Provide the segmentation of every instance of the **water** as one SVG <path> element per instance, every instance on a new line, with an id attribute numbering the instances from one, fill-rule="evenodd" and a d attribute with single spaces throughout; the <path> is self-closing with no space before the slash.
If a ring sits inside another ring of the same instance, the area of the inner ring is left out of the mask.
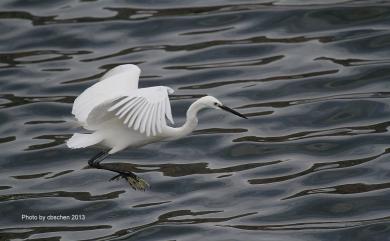
<path id="1" fill-rule="evenodd" d="M 296 241 L 300 240 L 381 241 L 390 240 L 390 174 L 389 170 L 390 82 L 390 4 L 386 1 L 304 1 L 298 0 L 230 1 L 226 0 L 194 1 L 171 0 L 161 1 L 93 1 L 5 0 L 0 3 L 1 32 L 0 43 L 0 121 L 1 165 L 0 174 L 0 240 L 273 240 Z M 123 182 L 108 182 L 113 173 L 87 168 L 87 160 L 97 152 L 93 149 L 69 151 L 63 142 L 79 128 L 70 113 L 73 100 L 110 68 L 123 63 L 136 63 L 143 69 L 140 86 L 167 85 L 175 90 L 171 103 L 177 124 L 183 123 L 187 106 L 200 96 L 210 94 L 250 117 L 248 121 L 219 111 L 205 111 L 200 114 L 200 127 L 193 134 L 178 141 L 153 144 L 137 150 L 128 150 L 112 156 L 106 162 L 125 164 L 149 182 L 153 188 L 145 192 L 133 191 Z M 50 215 L 69 216 L 79 220 L 47 220 Z M 23 215 L 42 217 L 46 220 L 21 220 Z"/>

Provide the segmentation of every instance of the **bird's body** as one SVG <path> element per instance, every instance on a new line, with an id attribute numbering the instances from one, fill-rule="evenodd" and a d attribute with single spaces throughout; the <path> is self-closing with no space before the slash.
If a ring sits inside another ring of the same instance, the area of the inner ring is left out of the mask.
<path id="1" fill-rule="evenodd" d="M 196 128 L 198 121 L 194 120 L 189 121 L 181 127 L 175 128 L 167 125 L 163 126 L 161 134 L 154 136 L 149 136 L 129 128 L 121 122 L 123 121 L 113 118 L 102 123 L 96 126 L 96 130 L 92 133 L 88 134 L 75 133 L 67 142 L 68 147 L 75 149 L 76 148 L 82 148 L 95 145 L 108 149 L 110 149 L 109 154 L 113 154 L 129 147 L 138 148 L 145 145 L 163 140 L 174 140 L 186 135 Z"/>
<path id="2" fill-rule="evenodd" d="M 164 140 L 176 139 L 189 134 L 197 127 L 198 122 L 197 115 L 199 111 L 205 108 L 223 109 L 244 118 L 247 118 L 239 113 L 225 106 L 218 100 L 211 96 L 206 96 L 199 99 L 192 104 L 187 111 L 186 122 L 180 127 L 172 127 L 167 124 L 167 119 L 173 124 L 173 120 L 168 95 L 174 91 L 169 87 L 163 86 L 159 86 L 144 88 L 138 88 L 138 82 L 141 70 L 136 66 L 131 64 L 124 64 L 116 67 L 106 73 L 99 82 L 85 90 L 81 95 L 77 97 L 74 103 L 72 111 L 78 121 L 89 133 L 81 134 L 76 132 L 67 142 L 67 146 L 73 149 L 94 146 L 102 146 L 107 152 L 107 154 L 113 154 L 129 147 L 137 148 L 144 145 Z M 103 157 L 99 156 L 101 162 L 106 155 Z M 116 171 L 122 175 L 125 174 Z M 93 160 L 90 165 L 94 164 Z"/>

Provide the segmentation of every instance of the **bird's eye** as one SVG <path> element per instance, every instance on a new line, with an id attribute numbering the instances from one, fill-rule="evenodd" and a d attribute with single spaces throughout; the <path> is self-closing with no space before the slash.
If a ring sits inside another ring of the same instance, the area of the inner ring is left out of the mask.
<path id="1" fill-rule="evenodd" d="M 215 102 L 214 101 L 214 105 L 217 106 L 219 104 Z"/>

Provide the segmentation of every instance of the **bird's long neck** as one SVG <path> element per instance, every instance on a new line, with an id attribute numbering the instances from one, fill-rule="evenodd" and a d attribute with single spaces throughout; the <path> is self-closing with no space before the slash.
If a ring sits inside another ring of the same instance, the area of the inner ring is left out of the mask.
<path id="1" fill-rule="evenodd" d="M 178 138 L 182 137 L 189 134 L 197 127 L 198 123 L 197 114 L 203 107 L 198 101 L 193 102 L 187 111 L 186 116 L 186 120 L 184 124 L 180 127 L 174 128 L 172 128 L 172 135 Z"/>

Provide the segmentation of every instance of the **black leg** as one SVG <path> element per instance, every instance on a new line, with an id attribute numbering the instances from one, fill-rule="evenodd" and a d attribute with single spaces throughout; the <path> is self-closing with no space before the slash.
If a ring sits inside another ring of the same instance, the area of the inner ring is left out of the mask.
<path id="1" fill-rule="evenodd" d="M 88 164 L 92 167 L 98 168 L 96 167 L 100 165 L 98 164 L 105 159 L 109 154 L 108 155 L 108 150 L 104 150 L 106 151 L 102 151 L 97 154 L 97 155 L 92 158 L 88 160 Z"/>
<path id="2" fill-rule="evenodd" d="M 139 177 L 131 171 L 125 170 L 122 168 L 117 168 L 111 164 L 100 164 L 100 162 L 104 160 L 109 154 L 108 151 L 110 150 L 106 150 L 99 153 L 88 161 L 89 166 L 99 169 L 102 169 L 118 173 L 119 174 L 110 179 L 111 180 L 118 180 L 122 178 L 126 180 L 133 189 L 138 190 L 146 190 L 149 186 L 149 185 L 146 181 Z"/>

